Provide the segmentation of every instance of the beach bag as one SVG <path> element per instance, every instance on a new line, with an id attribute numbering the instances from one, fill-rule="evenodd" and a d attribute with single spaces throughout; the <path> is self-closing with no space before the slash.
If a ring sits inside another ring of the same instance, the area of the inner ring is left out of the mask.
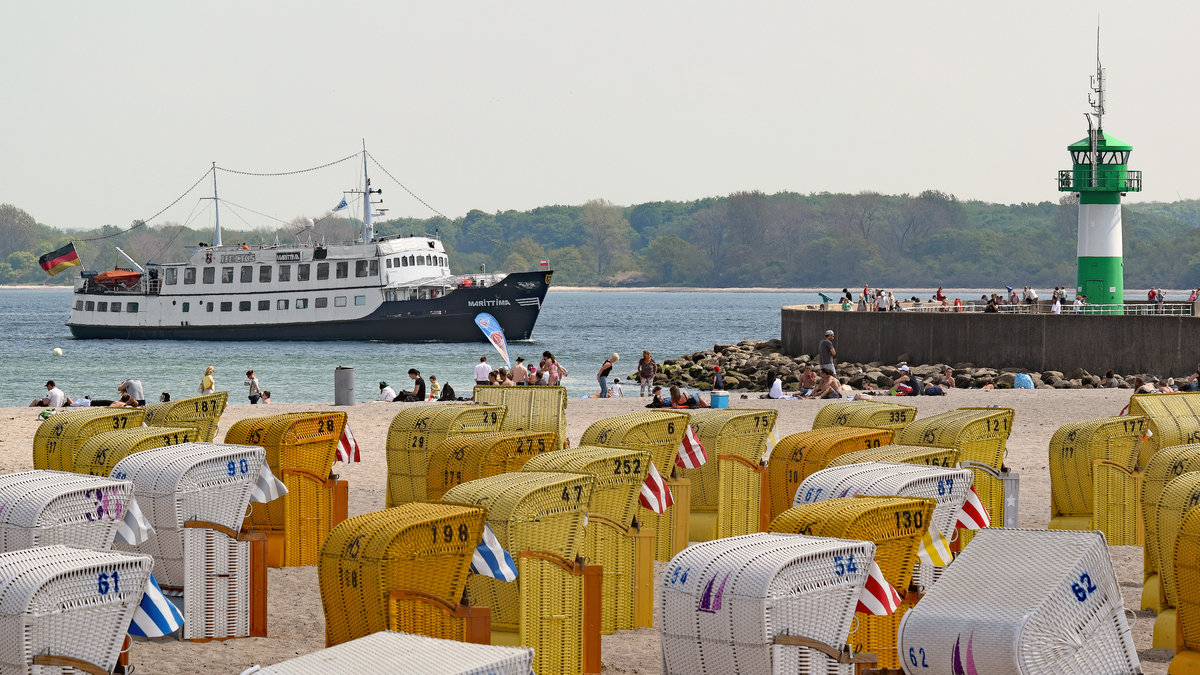
<path id="1" fill-rule="evenodd" d="M 1023 373 L 1018 373 L 1014 379 L 1014 388 L 1021 389 L 1034 389 L 1033 381 L 1029 374 Z"/>
<path id="2" fill-rule="evenodd" d="M 944 395 L 944 391 L 940 387 L 936 385 L 928 385 L 924 391 L 924 395 L 929 396 L 937 396 Z"/>

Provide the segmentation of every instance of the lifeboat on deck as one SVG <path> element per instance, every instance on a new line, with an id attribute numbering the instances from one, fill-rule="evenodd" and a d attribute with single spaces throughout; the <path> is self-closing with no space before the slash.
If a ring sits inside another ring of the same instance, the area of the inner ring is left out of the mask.
<path id="1" fill-rule="evenodd" d="M 92 278 L 94 283 L 100 284 L 112 287 L 118 286 L 133 287 L 138 283 L 142 275 L 139 271 L 115 269 L 97 274 Z"/>

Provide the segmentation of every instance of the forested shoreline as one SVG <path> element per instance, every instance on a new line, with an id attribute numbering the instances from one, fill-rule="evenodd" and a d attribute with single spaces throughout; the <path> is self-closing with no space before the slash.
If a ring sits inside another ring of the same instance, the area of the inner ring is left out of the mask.
<path id="1" fill-rule="evenodd" d="M 586 286 L 781 287 L 907 286 L 981 287 L 1072 284 L 1075 276 L 1077 207 L 1071 195 L 1056 202 L 1001 204 L 959 200 L 954 196 L 930 189 L 918 195 L 741 192 L 722 197 L 621 206 L 599 199 L 577 206 L 545 206 L 526 211 L 483 212 L 474 209 L 461 218 L 395 219 L 375 223 L 378 236 L 436 233 L 443 240 L 455 274 L 480 269 L 512 271 L 535 269 L 546 259 L 558 285 Z M 163 224 L 101 225 L 91 229 L 67 231 L 39 221 L 19 207 L 0 204 L 0 284 L 68 284 L 77 270 L 48 279 L 37 263 L 38 256 L 73 240 L 87 269 L 108 269 L 119 262 L 113 243 L 140 261 L 169 262 L 185 259 L 185 246 L 211 241 L 211 230 Z M 1127 204 L 1124 211 L 1125 286 L 1187 288 L 1200 284 L 1200 200 Z M 333 242 L 352 239 L 360 221 L 325 217 L 311 230 L 305 217 L 284 225 L 274 223 L 250 230 L 223 229 L 224 243 L 271 244 L 309 240 Z"/>

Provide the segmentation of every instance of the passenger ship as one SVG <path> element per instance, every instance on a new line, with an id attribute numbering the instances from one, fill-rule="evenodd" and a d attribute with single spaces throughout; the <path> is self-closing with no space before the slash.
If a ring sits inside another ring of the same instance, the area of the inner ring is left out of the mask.
<path id="1" fill-rule="evenodd" d="M 381 191 L 371 189 L 363 150 L 363 189 L 352 193 L 362 195 L 364 214 L 360 239 L 351 243 L 242 246 L 222 245 L 218 209 L 212 246 L 191 247 L 188 262 L 140 265 L 125 255 L 134 269 L 82 273 L 75 286 L 68 325 L 75 338 L 215 340 L 366 340 L 396 342 L 465 342 L 488 341 L 474 321 L 479 312 L 489 312 L 500 322 L 509 341 L 530 338 L 553 274 L 550 270 L 507 274 L 452 274 L 443 244 L 437 236 L 374 237 L 372 195 Z"/>

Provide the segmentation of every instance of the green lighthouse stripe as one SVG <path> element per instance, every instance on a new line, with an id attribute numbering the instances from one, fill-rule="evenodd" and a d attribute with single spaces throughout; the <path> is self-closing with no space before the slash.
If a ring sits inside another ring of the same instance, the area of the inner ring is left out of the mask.
<path id="1" fill-rule="evenodd" d="M 1123 261 L 1121 257 L 1078 257 L 1077 292 L 1087 295 L 1087 302 L 1091 304 L 1121 304 L 1124 299 L 1123 276 Z"/>
<path id="2" fill-rule="evenodd" d="M 1102 191 L 1098 192 L 1080 191 L 1080 204 L 1120 204 L 1121 200 L 1121 192 L 1116 192 Z"/>

